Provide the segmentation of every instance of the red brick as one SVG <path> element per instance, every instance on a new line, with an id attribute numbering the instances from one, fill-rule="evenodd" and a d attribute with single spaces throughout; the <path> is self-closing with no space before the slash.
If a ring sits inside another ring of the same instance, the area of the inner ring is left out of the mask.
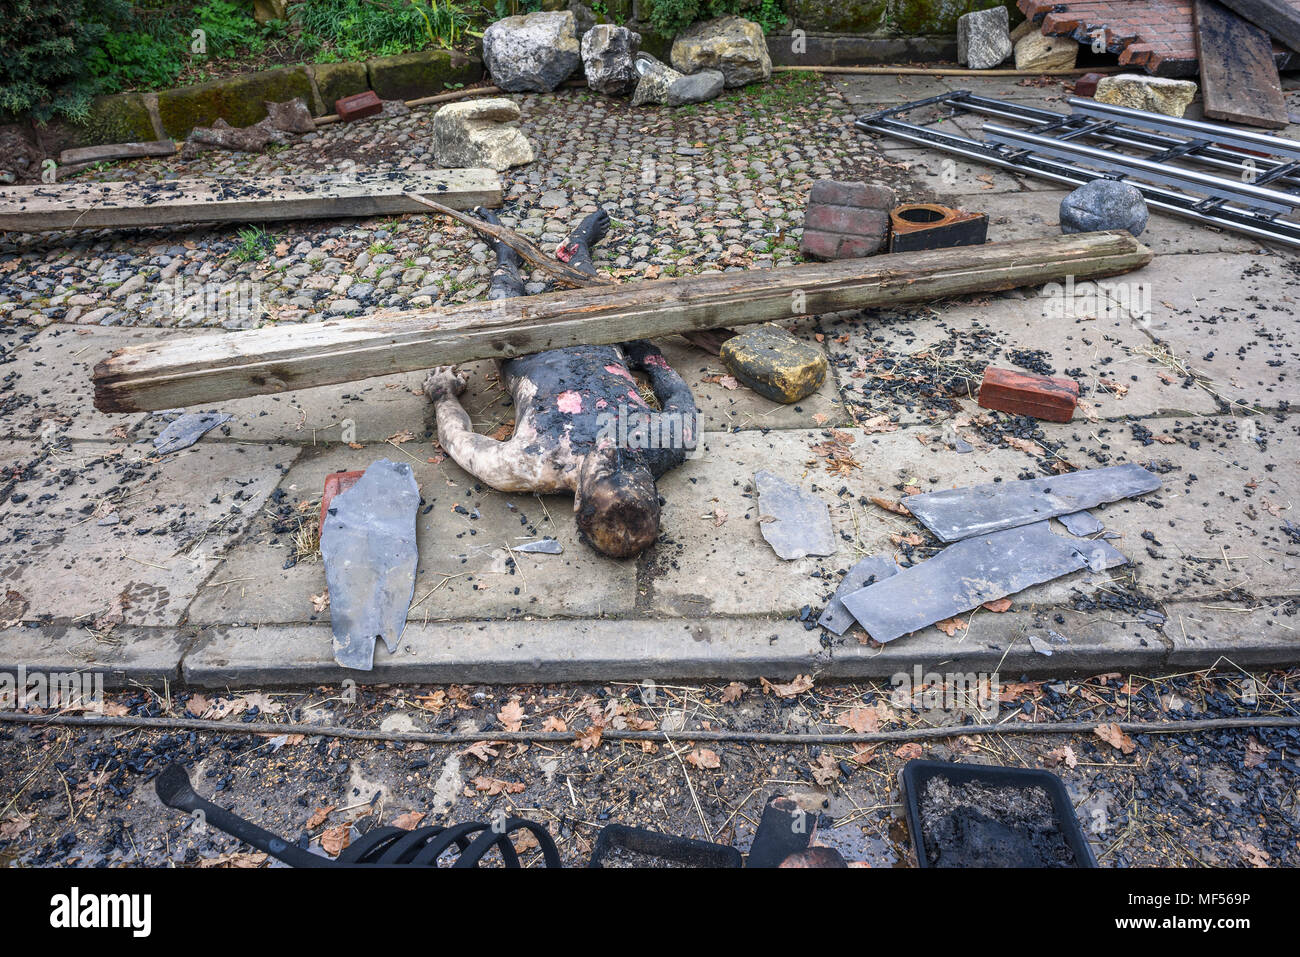
<path id="1" fill-rule="evenodd" d="M 882 210 L 828 205 L 815 205 L 808 208 L 805 221 L 805 228 L 822 231 L 834 232 L 866 237 L 876 237 L 883 236 L 889 225 L 888 213 Z"/>
<path id="2" fill-rule="evenodd" d="M 978 396 L 978 404 L 982 407 L 1019 415 L 1026 415 L 1053 422 L 1070 422 L 1078 400 L 1079 384 L 1072 379 L 1037 375 L 987 366 Z"/>
<path id="3" fill-rule="evenodd" d="M 1146 0 L 1123 3 L 1106 0 L 1019 0 L 1019 7 L 1026 16 L 1037 19 L 1043 34 L 1070 37 L 1083 44 L 1091 44 L 1093 34 L 1104 31 L 1107 50 L 1119 54 L 1119 62 L 1126 66 L 1143 68 L 1160 76 L 1189 76 L 1197 73 L 1197 55 L 1191 6 L 1176 0 Z"/>
<path id="4" fill-rule="evenodd" d="M 832 260 L 837 258 L 841 239 L 841 235 L 813 230 L 805 229 L 801 237 L 800 250 L 803 256 L 826 260 Z"/>
<path id="5" fill-rule="evenodd" d="M 1087 73 L 1076 80 L 1074 86 L 1074 95 L 1078 97 L 1094 97 L 1097 86 L 1104 74 L 1096 73 Z"/>
<path id="6" fill-rule="evenodd" d="M 892 208 L 895 203 L 894 191 L 885 185 L 829 180 L 818 180 L 811 188 L 808 201 L 809 205 L 829 204 L 833 205 L 882 209 Z"/>
<path id="7" fill-rule="evenodd" d="M 335 111 L 342 121 L 350 122 L 380 113 L 383 107 L 380 99 L 374 91 L 367 91 L 340 99 L 335 102 Z"/>
<path id="8" fill-rule="evenodd" d="M 347 471 L 332 473 L 326 476 L 324 484 L 319 516 L 319 529 L 323 531 L 323 526 L 329 506 L 333 498 L 354 486 L 364 474 L 364 470 L 359 471 Z"/>

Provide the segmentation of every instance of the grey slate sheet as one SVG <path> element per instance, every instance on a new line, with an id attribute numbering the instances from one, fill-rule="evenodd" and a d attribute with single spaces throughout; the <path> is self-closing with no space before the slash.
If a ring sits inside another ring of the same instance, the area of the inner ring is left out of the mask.
<path id="1" fill-rule="evenodd" d="M 1006 529 L 1076 512 L 1105 503 L 1154 491 L 1162 486 L 1159 478 L 1138 464 L 1128 464 L 1074 472 L 1054 477 L 985 484 L 903 497 L 901 501 L 922 524 L 944 542 L 955 542 L 973 535 Z"/>
<path id="2" fill-rule="evenodd" d="M 1047 520 L 958 541 L 925 561 L 841 598 L 842 602 L 873 639 L 883 643 L 1029 587 L 1086 568 L 1098 571 L 1126 564 L 1128 559 L 1106 541 L 1081 541 L 1052 533 Z"/>
<path id="3" fill-rule="evenodd" d="M 854 622 L 853 616 L 843 604 L 842 600 L 843 596 L 859 590 L 866 586 L 869 579 L 882 580 L 898 572 L 900 567 L 887 555 L 875 555 L 864 558 L 848 570 L 820 617 L 817 623 L 837 635 L 843 635 Z"/>
<path id="4" fill-rule="evenodd" d="M 755 484 L 758 495 L 758 506 L 762 516 L 771 516 L 773 520 L 760 522 L 761 533 L 780 558 L 787 560 L 801 559 L 810 555 L 824 556 L 834 554 L 836 548 L 833 528 L 828 505 L 817 497 L 767 471 L 758 471 L 755 476 Z"/>
<path id="5" fill-rule="evenodd" d="M 354 486 L 332 499 L 321 535 L 321 548 L 329 590 L 335 661 L 342 666 L 360 670 L 372 670 L 375 640 L 382 637 L 390 653 L 395 652 L 413 596 L 417 564 L 416 519 L 421 496 L 410 465 L 381 459 L 373 463 Z"/>

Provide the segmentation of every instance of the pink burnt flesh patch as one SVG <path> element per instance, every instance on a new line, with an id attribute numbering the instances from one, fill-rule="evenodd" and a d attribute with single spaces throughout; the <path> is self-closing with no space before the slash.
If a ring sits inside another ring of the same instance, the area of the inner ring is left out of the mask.
<path id="1" fill-rule="evenodd" d="M 576 414 L 582 412 L 582 400 L 581 396 L 578 392 L 570 390 L 559 394 L 557 401 L 558 408 L 562 412 L 570 414 Z"/>
<path id="2" fill-rule="evenodd" d="M 644 365 L 665 369 L 670 369 L 669 365 L 662 355 L 647 355 L 644 360 Z"/>
<path id="3" fill-rule="evenodd" d="M 629 371 L 624 367 L 610 364 L 604 367 L 607 372 L 616 375 L 629 381 L 635 382 Z"/>

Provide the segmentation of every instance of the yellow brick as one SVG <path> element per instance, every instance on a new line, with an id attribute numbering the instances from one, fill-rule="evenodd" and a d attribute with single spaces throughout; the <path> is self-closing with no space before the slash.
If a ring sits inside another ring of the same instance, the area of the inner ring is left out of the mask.
<path id="1" fill-rule="evenodd" d="M 772 325 L 757 325 L 741 332 L 724 343 L 720 355 L 727 368 L 738 381 L 771 400 L 787 404 L 800 400 L 818 389 L 824 380 L 828 369 L 827 357 L 819 348 L 800 340 L 786 330 Z"/>

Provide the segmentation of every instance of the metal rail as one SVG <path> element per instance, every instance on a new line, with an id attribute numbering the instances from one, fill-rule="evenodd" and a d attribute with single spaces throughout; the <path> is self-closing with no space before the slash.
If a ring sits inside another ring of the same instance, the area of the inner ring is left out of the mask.
<path id="1" fill-rule="evenodd" d="M 1292 246 L 1300 246 L 1300 222 L 1284 218 L 1300 206 L 1300 192 L 1285 187 L 1300 187 L 1300 142 L 1215 124 L 1169 117 L 1071 98 L 1072 115 L 956 91 L 893 107 L 858 118 L 855 128 L 938 149 L 973 160 L 1064 184 L 1081 185 L 1099 177 L 1125 181 L 1139 189 L 1151 207 L 1203 223 Z M 928 106 L 981 114 L 1027 125 L 1025 130 L 994 123 L 984 125 L 985 141 L 905 121 L 900 115 Z M 1193 166 L 1228 171 L 1231 179 Z M 1120 152 L 1120 148 L 1138 151 L 1141 155 Z"/>

